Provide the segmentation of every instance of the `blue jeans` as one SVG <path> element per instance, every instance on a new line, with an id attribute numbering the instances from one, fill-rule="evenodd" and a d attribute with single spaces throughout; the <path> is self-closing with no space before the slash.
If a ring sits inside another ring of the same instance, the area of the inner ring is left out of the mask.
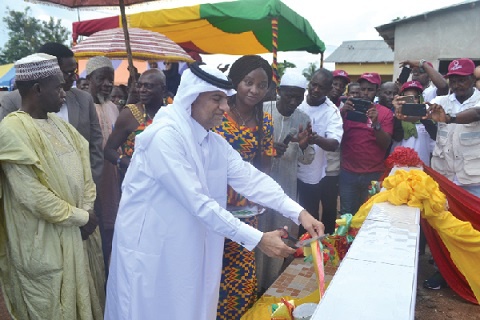
<path id="1" fill-rule="evenodd" d="M 368 196 L 368 188 L 371 184 L 371 181 L 378 181 L 382 173 L 383 172 L 361 173 L 355 173 L 342 169 L 341 168 L 339 182 L 339 189 L 341 208 L 340 212 L 343 214 L 348 213 L 355 214 L 363 203 L 365 202 Z"/>
<path id="2" fill-rule="evenodd" d="M 462 185 L 461 187 L 465 190 L 474 195 L 475 196 L 480 198 L 480 185 L 471 186 L 469 185 Z"/>

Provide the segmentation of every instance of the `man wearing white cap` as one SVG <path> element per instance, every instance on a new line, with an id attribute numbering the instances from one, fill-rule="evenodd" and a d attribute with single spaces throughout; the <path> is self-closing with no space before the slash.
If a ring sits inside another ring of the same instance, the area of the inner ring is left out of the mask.
<path id="1" fill-rule="evenodd" d="M 1 205 L 0 222 L 0 282 L 5 294 L 5 302 L 13 319 L 48 319 L 59 320 L 82 319 L 102 319 L 102 306 L 99 296 L 104 284 L 95 281 L 100 278 L 104 279 L 103 268 L 103 257 L 99 246 L 96 252 L 90 245 L 95 243 L 100 246 L 96 216 L 92 209 L 95 198 L 95 186 L 90 168 L 88 143 L 75 128 L 54 114 L 60 110 L 66 96 L 63 88 L 64 80 L 56 57 L 37 52 L 16 62 L 16 84 L 22 98 L 21 110 L 9 114 L 0 124 Z"/>
<path id="2" fill-rule="evenodd" d="M 310 127 L 310 118 L 306 113 L 296 108 L 303 102 L 307 81 L 300 71 L 292 68 L 287 68 L 281 79 L 278 91 L 279 97 L 277 101 L 269 101 L 264 103 L 264 111 L 271 114 L 274 127 L 274 145 L 278 157 L 273 158 L 270 176 L 279 183 L 287 195 L 293 199 L 297 199 L 297 173 L 298 163 L 309 164 L 313 161 L 315 154 L 314 148 L 308 142 Z M 257 251 L 256 262 L 258 283 L 260 291 L 268 288 L 273 283 L 280 273 L 283 263 L 282 259 L 273 259 Z M 289 228 L 289 232 L 294 235 L 298 235 L 298 226 L 290 220 L 273 211 L 269 211 L 259 216 L 259 230 L 272 230 L 286 226 Z"/>
<path id="3" fill-rule="evenodd" d="M 114 75 L 114 69 L 111 60 L 104 56 L 96 56 L 89 59 L 86 65 L 86 74 L 89 81 L 89 89 L 94 101 L 103 137 L 102 148 L 104 150 L 107 141 L 113 130 L 114 125 L 118 117 L 119 113 L 117 106 L 110 100 L 110 95 L 113 89 Z M 114 229 L 115 220 L 120 199 L 120 180 L 117 166 L 109 161 L 105 159 L 103 165 L 103 170 L 97 187 L 98 193 L 98 205 L 103 224 L 103 251 L 107 262 L 110 255 Z"/>
<path id="4" fill-rule="evenodd" d="M 75 127 L 89 143 L 91 171 L 95 183 L 99 182 L 103 166 L 102 136 L 98 119 L 92 97 L 87 93 L 71 86 L 77 78 L 77 63 L 73 51 L 61 43 L 51 42 L 47 42 L 40 47 L 37 52 L 51 55 L 56 57 L 64 78 L 63 88 L 66 93 L 66 97 L 65 101 L 57 115 Z M 5 95 L 0 102 L 0 120 L 10 113 L 19 109 L 21 105 L 21 97 L 17 89 Z"/>
<path id="5" fill-rule="evenodd" d="M 228 110 L 227 97 L 234 93 L 232 84 L 224 74 L 215 68 L 194 64 L 184 72 L 173 105 L 161 108 L 150 126 L 136 138 L 134 154 L 123 183 L 122 198 L 116 223 L 107 289 L 107 304 L 105 318 L 109 320 L 141 319 L 145 320 L 168 319 L 183 319 L 212 320 L 216 318 L 222 264 L 223 244 L 226 236 L 251 250 L 258 247 L 270 256 L 285 257 L 295 252 L 281 240 L 281 231 L 275 231 L 263 233 L 244 223 L 225 210 L 227 197 L 227 184 L 254 202 L 273 208 L 296 222 L 300 222 L 314 236 L 323 234 L 323 225 L 285 194 L 277 183 L 242 159 L 224 138 L 209 130 L 221 123 L 224 113 Z"/>

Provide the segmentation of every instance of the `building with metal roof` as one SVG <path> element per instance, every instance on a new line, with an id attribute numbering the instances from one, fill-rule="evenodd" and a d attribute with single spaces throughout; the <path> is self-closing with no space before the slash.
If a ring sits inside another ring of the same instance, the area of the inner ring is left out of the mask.
<path id="1" fill-rule="evenodd" d="M 478 66 L 480 62 L 480 1 L 469 0 L 453 5 L 417 15 L 396 20 L 375 28 L 388 46 L 394 50 L 394 65 L 398 66 L 401 61 L 408 60 L 417 60 L 424 59 L 431 62 L 442 74 L 446 73 L 448 65 L 451 61 L 457 58 L 469 58 L 475 61 Z M 394 69 L 396 77 L 400 71 L 398 67 Z"/>
<path id="2" fill-rule="evenodd" d="M 390 47 L 382 40 L 363 40 L 361 41 L 345 41 L 331 54 L 325 59 L 325 62 L 335 63 L 335 69 L 341 69 L 346 71 L 354 82 L 363 72 L 376 72 L 380 74 L 382 78 L 382 81 L 392 81 L 393 69 L 394 53 Z"/>

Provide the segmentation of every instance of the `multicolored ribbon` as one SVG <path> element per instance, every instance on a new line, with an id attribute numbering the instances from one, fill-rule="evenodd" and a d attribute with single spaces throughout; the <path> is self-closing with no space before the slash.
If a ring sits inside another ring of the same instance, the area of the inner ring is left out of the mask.
<path id="1" fill-rule="evenodd" d="M 278 19 L 279 18 L 275 17 L 271 19 L 272 27 L 272 47 L 273 61 L 272 65 L 273 71 L 273 80 L 277 87 L 279 83 L 278 70 L 277 56 L 278 46 Z"/>
<path id="2" fill-rule="evenodd" d="M 311 243 L 311 245 L 314 267 L 317 277 L 320 296 L 320 298 L 322 298 L 324 294 L 325 290 L 325 275 L 323 255 L 323 246 L 321 242 L 322 241 L 315 241 Z"/>

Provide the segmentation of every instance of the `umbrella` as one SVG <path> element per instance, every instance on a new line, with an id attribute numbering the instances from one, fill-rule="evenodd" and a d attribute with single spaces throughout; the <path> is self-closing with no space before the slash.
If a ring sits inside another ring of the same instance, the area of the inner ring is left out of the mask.
<path id="1" fill-rule="evenodd" d="M 167 61 L 176 61 L 193 62 L 193 59 L 177 44 L 162 34 L 152 31 L 136 28 L 128 28 L 128 32 L 130 37 L 130 44 L 132 49 L 131 54 L 132 59 L 142 60 Z M 97 32 L 93 34 L 73 47 L 72 50 L 77 58 L 89 58 L 99 55 L 103 55 L 113 59 L 123 59 L 128 57 L 126 50 L 124 33 L 121 27 Z"/>
<path id="2" fill-rule="evenodd" d="M 48 4 L 53 4 L 63 6 L 70 8 L 95 7 L 104 6 L 116 6 L 118 5 L 120 9 L 123 28 L 125 35 L 125 43 L 130 72 L 131 77 L 135 82 L 135 75 L 133 61 L 131 51 L 129 36 L 125 11 L 125 6 L 142 3 L 154 1 L 162 1 L 160 0 L 25 0 L 29 2 Z"/>
<path id="3" fill-rule="evenodd" d="M 321 65 L 323 61 L 323 54 L 325 47 L 308 21 L 286 5 L 280 0 L 242 0 L 240 1 L 208 3 L 176 8 L 150 11 L 128 15 L 129 26 L 145 29 L 162 33 L 177 43 L 188 52 L 192 51 L 201 53 L 214 54 L 218 53 L 240 55 L 273 52 L 273 66 L 276 70 L 277 51 L 304 51 L 321 54 Z M 73 31 L 72 35 L 75 42 L 79 35 L 88 35 L 94 32 L 120 26 L 122 22 L 119 16 L 73 23 Z"/>

